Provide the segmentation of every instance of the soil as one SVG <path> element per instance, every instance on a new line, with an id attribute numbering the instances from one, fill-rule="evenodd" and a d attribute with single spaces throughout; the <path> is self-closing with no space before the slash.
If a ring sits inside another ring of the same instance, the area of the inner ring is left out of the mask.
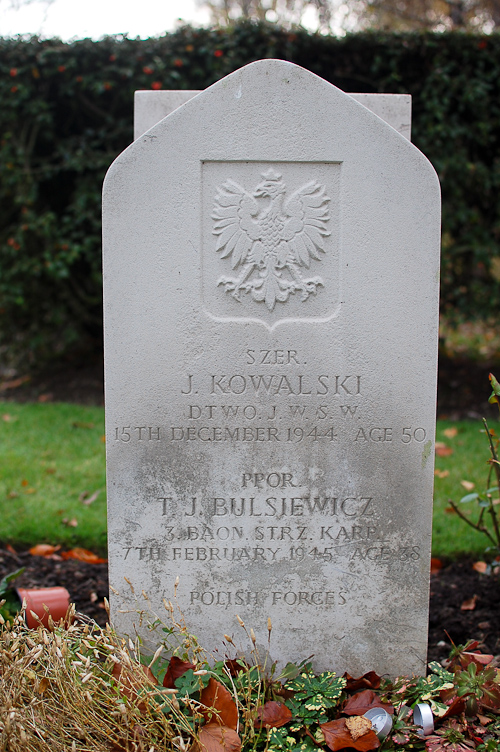
<path id="1" fill-rule="evenodd" d="M 100 354 L 86 355 L 78 354 L 41 371 L 33 373 L 0 373 L 0 400 L 24 403 L 29 402 L 66 402 L 85 405 L 96 405 L 100 406 L 104 404 L 104 376 L 103 359 Z"/>
<path id="2" fill-rule="evenodd" d="M 481 574 L 473 569 L 471 560 L 449 562 L 436 574 L 431 575 L 429 637 L 429 660 L 443 660 L 448 656 L 452 639 L 455 644 L 464 644 L 469 638 L 481 641 L 483 652 L 500 654 L 500 569 L 496 568 L 492 574 Z M 18 553 L 0 548 L 0 578 L 16 569 L 25 566 L 27 570 L 15 581 L 18 587 L 49 587 L 58 585 L 66 587 L 78 611 L 104 625 L 107 618 L 103 599 L 108 596 L 107 564 L 90 564 L 74 560 L 61 560 L 32 556 L 27 552 Z M 0 399 L 21 402 L 39 401 L 43 402 L 60 401 L 91 405 L 103 405 L 103 366 L 101 356 L 85 360 L 69 361 L 44 372 L 23 377 L 18 375 L 0 380 Z M 500 375 L 500 362 L 472 362 L 465 360 L 441 358 L 439 365 L 438 392 L 438 417 L 453 420 L 463 419 L 498 418 L 497 409 L 487 403 L 490 392 L 487 374 L 491 371 Z M 464 611 L 463 604 L 468 601 L 473 608 Z"/>
<path id="3" fill-rule="evenodd" d="M 428 660 L 441 661 L 448 657 L 452 640 L 455 645 L 463 644 L 469 639 L 478 640 L 484 653 L 500 654 L 500 589 L 500 568 L 489 574 L 481 574 L 474 570 L 470 559 L 448 563 L 437 573 L 431 575 L 428 650 Z M 85 614 L 102 626 L 106 625 L 107 616 L 104 606 L 104 598 L 108 596 L 108 579 L 107 564 L 90 564 L 70 559 L 64 561 L 32 555 L 28 552 L 16 552 L 0 548 L 0 578 L 21 567 L 27 568 L 15 582 L 16 587 L 45 587 L 62 586 L 67 588 L 78 612 Z M 474 607 L 469 610 L 463 610 L 463 604 Z"/>
<path id="4" fill-rule="evenodd" d="M 465 419 L 480 420 L 484 417 L 498 419 L 498 406 L 487 403 L 491 392 L 488 376 L 490 372 L 498 376 L 500 372 L 500 361 L 473 361 L 457 358 L 448 358 L 440 356 L 438 372 L 437 414 L 440 419 L 459 420 Z"/>

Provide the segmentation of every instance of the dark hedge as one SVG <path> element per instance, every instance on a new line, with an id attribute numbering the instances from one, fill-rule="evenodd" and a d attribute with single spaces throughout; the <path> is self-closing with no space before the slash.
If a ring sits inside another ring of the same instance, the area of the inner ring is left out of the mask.
<path id="1" fill-rule="evenodd" d="M 230 30 L 200 30 L 186 27 L 163 37 L 144 41 L 113 37 L 97 42 L 86 40 L 65 44 L 57 40 L 0 39 L 0 248 L 0 341 L 5 357 L 30 353 L 37 361 L 76 345 L 101 346 L 100 194 L 103 175 L 113 159 L 132 139 L 133 93 L 135 89 L 154 88 L 201 89 L 248 62 L 267 57 L 287 59 L 305 67 L 346 91 L 408 93 L 413 96 L 413 141 L 432 161 L 442 181 L 443 203 L 442 309 L 451 316 L 497 316 L 500 312 L 500 35 L 484 36 L 460 34 L 356 34 L 340 39 L 243 23 Z"/>

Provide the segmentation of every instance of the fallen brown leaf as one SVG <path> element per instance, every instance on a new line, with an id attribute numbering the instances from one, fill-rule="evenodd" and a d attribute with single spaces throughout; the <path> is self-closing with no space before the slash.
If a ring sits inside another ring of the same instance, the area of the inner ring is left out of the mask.
<path id="1" fill-rule="evenodd" d="M 78 526 L 78 522 L 76 518 L 70 518 L 72 519 L 67 518 L 63 518 L 62 520 L 62 524 L 69 527 L 76 527 Z"/>
<path id="2" fill-rule="evenodd" d="M 34 556 L 50 557 L 61 549 L 61 545 L 55 546 L 47 544 L 38 544 L 33 547 L 29 549 L 29 553 Z"/>
<path id="3" fill-rule="evenodd" d="M 283 726 L 292 720 L 293 715 L 290 709 L 282 703 L 273 701 L 268 701 L 262 706 L 257 711 L 256 725 L 261 728 L 263 727 L 270 728 L 277 728 Z"/>
<path id="4" fill-rule="evenodd" d="M 235 730 L 214 723 L 210 723 L 202 727 L 199 734 L 199 741 L 193 745 L 192 749 L 196 752 L 240 752 L 241 748 L 241 740 Z"/>
<path id="5" fill-rule="evenodd" d="M 380 688 L 381 678 L 375 671 L 371 671 L 358 678 L 354 678 L 347 673 L 344 673 L 343 677 L 346 681 L 346 690 L 350 692 L 361 689 L 376 689 Z"/>
<path id="6" fill-rule="evenodd" d="M 30 376 L 23 376 L 9 381 L 5 381 L 0 384 L 0 392 L 3 391 L 16 388 L 20 386 L 30 380 Z"/>
<path id="7" fill-rule="evenodd" d="M 437 469 L 434 471 L 434 475 L 439 478 L 441 479 L 445 478 L 449 476 L 449 470 L 441 470 Z"/>
<path id="8" fill-rule="evenodd" d="M 458 433 L 458 429 L 455 427 L 451 427 L 444 430 L 443 433 L 447 438 L 454 438 Z"/>
<path id="9" fill-rule="evenodd" d="M 211 677 L 208 685 L 201 691 L 200 702 L 206 708 L 199 708 L 199 712 L 203 715 L 207 724 L 217 724 L 235 730 L 238 724 L 238 710 L 232 695 L 227 688 L 215 679 Z"/>
<path id="10" fill-rule="evenodd" d="M 491 623 L 488 621 L 483 621 L 478 623 L 478 628 L 482 630 L 486 630 L 491 628 Z"/>
<path id="11" fill-rule="evenodd" d="M 43 694 L 49 686 L 50 683 L 48 678 L 46 677 L 42 677 L 39 682 L 37 687 L 36 690 L 38 694 Z"/>
<path id="12" fill-rule="evenodd" d="M 460 608 L 463 611 L 470 611 L 475 609 L 478 596 L 474 595 L 472 598 L 464 600 Z"/>
<path id="13" fill-rule="evenodd" d="M 2 417 L 3 421 L 8 422 L 13 422 L 17 420 L 18 418 L 13 416 L 9 414 L 3 414 Z"/>
<path id="14" fill-rule="evenodd" d="M 182 660 L 176 656 L 172 656 L 169 661 L 169 665 L 165 674 L 163 682 L 163 687 L 170 689 L 176 689 L 175 680 L 185 674 L 189 670 L 195 670 L 195 665 L 187 661 Z"/>
<path id="15" fill-rule="evenodd" d="M 94 502 L 98 497 L 100 493 L 101 489 L 97 489 L 92 495 L 88 491 L 84 491 L 79 495 L 79 499 L 83 504 L 88 506 Z"/>
<path id="16" fill-rule="evenodd" d="M 466 491 L 472 491 L 475 487 L 475 483 L 470 481 L 465 480 L 461 480 L 460 483 Z"/>
<path id="17" fill-rule="evenodd" d="M 332 752 L 346 749 L 354 749 L 360 752 L 368 752 L 371 750 L 377 749 L 380 745 L 377 735 L 374 731 L 369 731 L 358 739 L 354 740 L 346 724 L 346 719 L 339 719 L 319 726 L 324 735 L 326 744 Z"/>
<path id="18" fill-rule="evenodd" d="M 392 704 L 382 702 L 377 694 L 369 689 L 367 689 L 350 697 L 347 701 L 342 712 L 348 715 L 364 715 L 366 711 L 372 708 L 383 708 L 390 714 L 394 714 L 394 708 Z"/>
<path id="19" fill-rule="evenodd" d="M 488 569 L 488 565 L 486 562 L 482 561 L 478 561 L 473 563 L 472 568 L 476 571 L 480 573 L 485 573 Z"/>
<path id="20" fill-rule="evenodd" d="M 480 714 L 478 714 L 477 717 L 481 724 L 481 725 L 485 726 L 492 722 L 494 720 L 493 719 Z"/>
<path id="21" fill-rule="evenodd" d="M 442 457 L 446 457 L 452 455 L 454 450 L 443 442 L 435 442 L 435 452 L 437 456 Z"/>
<path id="22" fill-rule="evenodd" d="M 431 574 L 435 574 L 439 572 L 442 568 L 443 565 L 441 560 L 438 558 L 433 558 L 435 557 L 431 558 L 431 565 L 430 570 Z"/>
<path id="23" fill-rule="evenodd" d="M 230 672 L 231 676 L 236 677 L 241 672 L 245 670 L 245 667 L 248 668 L 248 664 L 241 659 L 226 659 L 224 665 L 226 669 Z"/>
<path id="24" fill-rule="evenodd" d="M 71 559 L 75 559 L 81 561 L 91 564 L 95 564 L 106 563 L 108 559 L 101 558 L 94 553 L 88 550 L 79 547 L 60 553 L 63 560 Z"/>

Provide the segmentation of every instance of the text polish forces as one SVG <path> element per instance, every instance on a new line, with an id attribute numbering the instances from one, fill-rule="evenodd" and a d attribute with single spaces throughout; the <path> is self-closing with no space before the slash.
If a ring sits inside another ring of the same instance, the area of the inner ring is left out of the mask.
<path id="1" fill-rule="evenodd" d="M 227 607 L 232 606 L 283 605 L 291 607 L 305 606 L 312 607 L 322 607 L 329 608 L 346 605 L 346 591 L 337 592 L 333 591 L 274 591 L 268 593 L 239 590 L 234 592 L 230 591 L 190 591 L 190 605 L 217 606 Z"/>

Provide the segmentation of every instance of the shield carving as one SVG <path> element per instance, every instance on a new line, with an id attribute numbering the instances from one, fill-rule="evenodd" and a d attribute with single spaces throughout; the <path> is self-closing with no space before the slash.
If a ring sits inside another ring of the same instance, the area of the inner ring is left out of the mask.
<path id="1" fill-rule="evenodd" d="M 206 162 L 202 163 L 203 207 L 203 238 L 202 271 L 204 308 L 209 315 L 217 320 L 251 320 L 259 322 L 271 330 L 279 324 L 296 320 L 325 321 L 335 315 L 339 301 L 339 221 L 340 163 L 232 162 Z"/>

